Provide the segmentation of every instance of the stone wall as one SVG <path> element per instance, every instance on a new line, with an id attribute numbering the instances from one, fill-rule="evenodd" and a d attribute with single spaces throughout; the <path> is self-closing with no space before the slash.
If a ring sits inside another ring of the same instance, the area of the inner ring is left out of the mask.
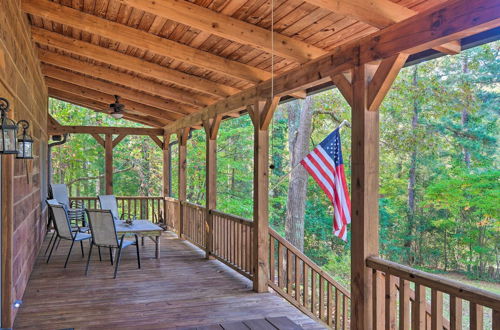
<path id="1" fill-rule="evenodd" d="M 21 1 L 11 0 L 1 0 L 0 8 L 0 96 L 8 99 L 11 104 L 10 114 L 14 120 L 26 119 L 30 124 L 30 132 L 34 139 L 34 160 L 17 160 L 12 156 L 2 155 L 2 261 L 4 272 L 2 279 L 2 327 L 11 327 L 17 310 L 12 307 L 14 301 L 22 298 L 45 233 L 46 215 L 47 210 L 44 201 L 46 195 L 47 135 L 46 125 L 48 100 L 47 91 L 33 44 L 31 40 L 29 24 L 26 17 L 20 9 Z"/>

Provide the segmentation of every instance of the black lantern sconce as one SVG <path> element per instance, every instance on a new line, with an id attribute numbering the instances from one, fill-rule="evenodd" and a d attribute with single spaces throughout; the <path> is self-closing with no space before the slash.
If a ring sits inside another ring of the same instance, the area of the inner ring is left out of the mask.
<path id="1" fill-rule="evenodd" d="M 0 130 L 1 128 L 0 143 L 0 154 L 18 154 L 16 141 L 18 128 L 17 124 L 12 120 L 6 117 L 9 110 L 9 104 L 8 100 L 4 98 L 0 98 L 1 123 Z"/>
<path id="2" fill-rule="evenodd" d="M 21 120 L 17 123 L 7 117 L 7 113 L 9 110 L 9 104 L 8 100 L 4 98 L 0 98 L 0 110 L 1 114 L 0 135 L 0 154 L 16 154 L 18 159 L 33 159 L 33 139 L 28 133 L 29 123 L 25 120 Z M 18 135 L 19 125 L 22 129 L 22 134 Z"/>
<path id="3" fill-rule="evenodd" d="M 16 124 L 19 126 L 23 129 L 23 133 L 18 136 L 18 153 L 16 157 L 16 158 L 21 159 L 33 159 L 33 140 L 31 136 L 29 135 L 27 131 L 29 127 L 29 123 L 25 120 L 21 120 Z"/>

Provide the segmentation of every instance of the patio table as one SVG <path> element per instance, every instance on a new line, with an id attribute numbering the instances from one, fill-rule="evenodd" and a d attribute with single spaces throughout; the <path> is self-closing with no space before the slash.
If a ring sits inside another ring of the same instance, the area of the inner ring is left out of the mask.
<path id="1" fill-rule="evenodd" d="M 115 220 L 116 231 L 118 235 L 139 235 L 142 239 L 145 237 L 149 237 L 155 244 L 155 256 L 158 260 L 160 256 L 160 239 L 163 228 L 159 227 L 148 220 L 134 220 L 132 225 L 125 224 L 125 221 L 119 220 Z"/>

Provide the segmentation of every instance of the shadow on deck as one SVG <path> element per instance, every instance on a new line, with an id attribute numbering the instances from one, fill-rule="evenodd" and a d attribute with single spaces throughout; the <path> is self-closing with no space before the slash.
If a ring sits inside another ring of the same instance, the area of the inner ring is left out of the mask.
<path id="1" fill-rule="evenodd" d="M 216 260 L 206 260 L 202 251 L 186 241 L 180 240 L 173 233 L 165 232 L 162 237 L 160 260 L 154 258 L 154 245 L 149 239 L 141 250 L 142 268 L 137 269 L 134 247 L 125 249 L 117 279 L 113 280 L 113 267 L 109 264 L 109 253 L 103 253 L 103 261 L 99 263 L 97 254 L 93 255 L 89 276 L 84 275 L 85 263 L 78 248 L 74 249 L 67 269 L 62 268 L 69 246 L 68 242 L 62 242 L 49 264 L 45 263 L 44 253 L 48 239 L 38 257 L 20 308 L 15 321 L 15 329 L 62 329 L 66 328 L 85 329 L 158 329 L 192 327 L 219 323 L 279 316 L 285 316 L 306 329 L 323 329 L 324 327 L 308 317 L 274 293 L 257 294 L 252 291 L 252 282 Z M 85 253 L 89 252 L 87 243 L 85 243 Z"/>

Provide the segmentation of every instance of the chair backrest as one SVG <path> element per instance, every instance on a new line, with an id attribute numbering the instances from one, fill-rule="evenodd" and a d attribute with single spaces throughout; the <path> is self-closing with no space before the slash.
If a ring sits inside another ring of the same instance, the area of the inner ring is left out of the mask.
<path id="1" fill-rule="evenodd" d="M 66 184 L 50 184 L 50 187 L 52 198 L 56 200 L 61 204 L 63 204 L 66 208 L 70 209 L 70 204 L 68 190 Z"/>
<path id="2" fill-rule="evenodd" d="M 67 212 L 64 206 L 59 203 L 56 199 L 47 200 L 47 203 L 51 212 L 53 216 L 55 228 L 59 236 L 63 238 L 69 239 L 73 239 L 70 222 L 68 218 Z"/>
<path id="3" fill-rule="evenodd" d="M 99 199 L 101 210 L 110 210 L 114 220 L 120 220 L 120 218 L 118 212 L 118 207 L 116 197 L 113 195 L 99 195 L 98 197 Z"/>
<path id="4" fill-rule="evenodd" d="M 110 210 L 87 210 L 88 217 L 94 244 L 99 246 L 112 247 L 119 247 L 118 240 L 114 220 Z"/>

